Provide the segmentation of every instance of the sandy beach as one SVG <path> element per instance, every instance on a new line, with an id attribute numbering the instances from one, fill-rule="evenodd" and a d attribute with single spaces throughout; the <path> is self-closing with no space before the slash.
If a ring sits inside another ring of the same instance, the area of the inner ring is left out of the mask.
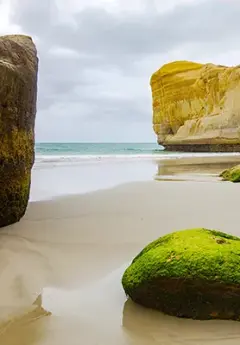
<path id="1" fill-rule="evenodd" d="M 0 333 L 0 345 L 240 345 L 240 253 L 240 182 L 240 160 L 240 52 L 238 45 L 240 1 L 214 0 L 132 0 L 0 0 Z M 166 238 L 157 241 L 143 250 L 150 243 L 168 234 Z M 174 231 L 193 230 L 171 235 Z"/>
<path id="2" fill-rule="evenodd" d="M 238 206 L 240 186 L 229 183 L 221 182 L 216 178 L 205 181 L 152 181 L 128 183 L 111 188 L 80 195 L 64 196 L 52 200 L 31 202 L 25 217 L 18 224 L 2 229 L 0 236 L 0 263 L 1 275 L 0 314 L 1 318 L 0 343 L 6 345 L 59 345 L 72 344 L 103 345 L 108 344 L 127 345 L 220 344 L 232 345 L 239 344 L 240 334 L 240 326 L 239 322 L 215 321 L 195 321 L 170 317 L 135 305 L 126 298 L 121 286 L 121 277 L 124 270 L 134 256 L 149 242 L 170 231 L 195 227 L 203 227 L 217 229 L 240 236 Z"/>

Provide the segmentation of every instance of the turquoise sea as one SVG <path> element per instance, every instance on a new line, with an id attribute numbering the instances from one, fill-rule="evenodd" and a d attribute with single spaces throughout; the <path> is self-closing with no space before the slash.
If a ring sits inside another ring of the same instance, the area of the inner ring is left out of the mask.
<path id="1" fill-rule="evenodd" d="M 59 164 L 61 165 L 82 163 L 88 161 L 104 160 L 135 159 L 142 158 L 149 159 L 153 157 L 159 157 L 169 155 L 169 153 L 165 152 L 163 147 L 158 145 L 157 143 L 36 143 L 35 148 L 35 166 L 50 164 Z"/>
<path id="2" fill-rule="evenodd" d="M 61 164 L 82 162 L 88 160 L 106 160 L 112 159 L 116 160 L 123 159 L 161 159 L 171 159 L 183 157 L 194 157 L 214 155 L 215 156 L 220 155 L 224 155 L 224 153 L 195 153 L 173 152 L 168 152 L 164 150 L 164 148 L 156 143 L 36 143 L 35 147 L 36 163 L 61 163 Z"/>
<path id="3" fill-rule="evenodd" d="M 143 181 L 151 179 L 156 170 L 156 163 L 152 163 L 152 158 L 159 157 L 168 154 L 163 151 L 163 148 L 155 143 L 36 143 L 35 148 L 35 162 L 32 177 L 31 200 L 37 200 L 46 199 L 57 196 L 89 192 L 105 188 L 110 188 L 122 183 L 133 181 Z"/>
<path id="4" fill-rule="evenodd" d="M 118 155 L 152 155 L 164 152 L 162 147 L 155 143 L 36 143 L 36 154 L 45 155 L 90 155 L 95 156 Z"/>

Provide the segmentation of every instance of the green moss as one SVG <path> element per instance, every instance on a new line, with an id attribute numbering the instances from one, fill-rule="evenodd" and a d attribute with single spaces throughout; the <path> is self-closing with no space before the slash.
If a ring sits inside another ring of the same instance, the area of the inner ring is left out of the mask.
<path id="1" fill-rule="evenodd" d="M 30 189 L 30 172 L 26 172 L 20 179 L 20 177 L 13 179 L 9 182 L 2 186 L 0 190 L 0 227 L 6 226 L 14 223 L 20 220 L 25 213 L 27 206 L 29 197 Z"/>
<path id="2" fill-rule="evenodd" d="M 159 309 L 173 315 L 201 318 L 208 318 L 213 307 L 213 317 L 218 305 L 222 305 L 225 311 L 223 316 L 222 310 L 215 313 L 217 318 L 220 314 L 220 318 L 236 318 L 236 313 L 240 312 L 240 302 L 234 303 L 238 311 L 230 309 L 230 315 L 228 310 L 229 304 L 229 292 L 227 287 L 231 286 L 238 289 L 236 295 L 239 301 L 240 301 L 240 264 L 240 238 L 236 237 L 217 231 L 200 228 L 175 232 L 162 237 L 146 246 L 134 259 L 123 275 L 122 282 L 125 292 L 129 296 L 136 302 L 149 307 Z M 225 303 L 223 296 L 227 295 Z M 222 297 L 224 302 L 219 302 Z"/>
<path id="3" fill-rule="evenodd" d="M 240 182 L 240 164 L 229 169 L 223 171 L 220 175 L 223 179 L 223 180 L 228 181 L 235 182 Z"/>
<path id="4" fill-rule="evenodd" d="M 13 129 L 11 132 L 2 136 L 2 139 L 0 153 L 0 227 L 6 226 L 14 223 L 20 220 L 20 219 L 25 213 L 28 202 L 30 187 L 30 182 L 31 170 L 34 160 L 34 134 L 32 130 L 26 131 Z"/>
<path id="5" fill-rule="evenodd" d="M 31 169 L 34 161 L 34 151 L 33 140 L 34 136 L 32 131 L 26 131 L 13 129 L 8 135 L 3 136 L 0 154 L 0 227 L 6 226 L 14 223 L 20 220 L 25 213 L 27 207 L 30 188 Z"/>
<path id="6" fill-rule="evenodd" d="M 123 277 L 123 284 L 128 290 L 135 287 L 145 281 L 146 278 L 150 279 L 161 276 L 168 277 L 186 277 L 190 278 L 201 277 L 205 279 L 214 280 L 216 276 L 222 281 L 232 283 L 240 283 L 240 272 L 230 272 L 236 264 L 240 264 L 240 238 L 235 237 L 218 231 L 213 231 L 205 229 L 193 229 L 191 230 L 178 231 L 160 238 L 146 246 L 143 250 L 133 261 L 131 265 L 126 271 Z M 217 238 L 225 238 L 228 245 L 220 246 L 217 242 Z M 230 258 L 228 255 L 235 252 Z"/>

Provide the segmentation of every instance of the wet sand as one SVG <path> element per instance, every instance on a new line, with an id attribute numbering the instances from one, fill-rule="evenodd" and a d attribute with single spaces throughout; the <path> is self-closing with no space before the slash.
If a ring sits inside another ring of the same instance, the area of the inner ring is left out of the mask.
<path id="1" fill-rule="evenodd" d="M 157 174 L 156 172 L 155 179 L 158 180 L 169 180 L 190 181 L 188 180 L 197 181 L 213 181 L 211 182 L 222 181 L 219 177 L 220 172 L 226 169 L 230 168 L 235 165 L 240 164 L 240 155 L 232 156 L 224 155 L 226 156 L 190 157 L 180 157 L 176 159 L 158 161 Z"/>
<path id="2" fill-rule="evenodd" d="M 138 306 L 127 300 L 121 286 L 121 277 L 124 270 L 131 260 L 147 243 L 160 236 L 174 230 L 196 227 L 212 228 L 240 235 L 239 220 L 239 205 L 240 185 L 223 182 L 178 182 L 152 181 L 125 184 L 111 189 L 86 194 L 60 198 L 50 201 L 31 202 L 26 215 L 21 222 L 2 230 L 0 234 L 0 270 L 1 274 L 0 295 L 0 344 L 9 345 L 64 345 L 69 344 L 104 345 L 108 344 L 125 345 L 146 345 L 159 344 L 163 345 L 184 344 L 198 345 L 205 344 L 232 345 L 239 344 L 240 336 L 240 323 L 225 321 L 197 321 L 174 318 Z"/>

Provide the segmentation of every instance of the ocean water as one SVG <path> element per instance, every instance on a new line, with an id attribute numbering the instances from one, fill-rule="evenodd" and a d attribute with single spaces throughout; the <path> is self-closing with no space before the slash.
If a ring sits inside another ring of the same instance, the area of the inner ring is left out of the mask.
<path id="1" fill-rule="evenodd" d="M 34 201 L 48 199 L 61 196 L 91 192 L 102 189 L 111 188 L 120 184 L 135 181 L 144 181 L 152 179 L 157 170 L 156 163 L 152 161 L 152 157 L 160 156 L 165 154 L 162 147 L 154 143 L 139 143 L 135 144 L 111 143 L 36 143 L 35 150 L 35 163 L 32 172 L 32 179 L 30 200 Z"/>
<path id="2" fill-rule="evenodd" d="M 35 150 L 36 157 L 35 162 L 35 166 L 40 166 L 53 163 L 51 164 L 65 165 L 70 163 L 73 164 L 77 164 L 86 161 L 112 160 L 115 159 L 150 158 L 165 155 L 164 148 L 154 143 L 36 143 Z"/>
<path id="3" fill-rule="evenodd" d="M 36 153 L 43 155 L 73 155 L 94 156 L 123 155 L 152 155 L 157 154 L 163 152 L 164 148 L 155 143 L 36 143 Z"/>
<path id="4" fill-rule="evenodd" d="M 57 165 L 76 164 L 86 161 L 113 160 L 152 159 L 164 160 L 185 157 L 192 157 L 219 156 L 224 156 L 224 153 L 200 153 L 168 152 L 164 150 L 164 148 L 156 143 L 36 143 L 35 150 L 36 156 L 35 163 L 35 167 L 40 167 L 47 164 Z M 226 153 L 227 157 L 232 154 Z"/>

